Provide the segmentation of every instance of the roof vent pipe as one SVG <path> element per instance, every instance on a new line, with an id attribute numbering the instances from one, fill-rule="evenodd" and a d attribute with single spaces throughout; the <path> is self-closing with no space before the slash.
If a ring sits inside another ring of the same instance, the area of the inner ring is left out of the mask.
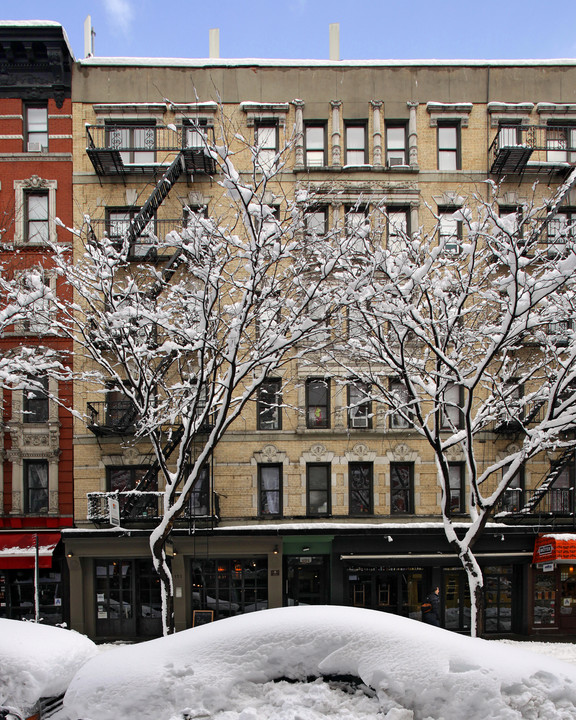
<path id="1" fill-rule="evenodd" d="M 89 15 L 85 18 L 84 27 L 84 52 L 85 58 L 89 58 L 94 56 L 94 40 L 96 33 L 92 26 L 91 20 L 91 16 Z"/>
<path id="2" fill-rule="evenodd" d="M 219 45 L 219 28 L 209 29 L 209 58 L 220 58 Z"/>
<path id="3" fill-rule="evenodd" d="M 329 25 L 329 59 L 336 61 L 340 60 L 340 27 L 339 23 L 333 23 Z"/>

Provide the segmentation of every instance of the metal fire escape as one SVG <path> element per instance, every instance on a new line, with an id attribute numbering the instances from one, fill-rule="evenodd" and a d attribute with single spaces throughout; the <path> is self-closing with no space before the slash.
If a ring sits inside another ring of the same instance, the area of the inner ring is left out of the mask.
<path id="1" fill-rule="evenodd" d="M 177 150 L 176 156 L 167 168 L 138 213 L 134 216 L 124 237 L 129 246 L 136 243 L 176 183 L 185 172 L 189 179 L 196 173 L 212 175 L 217 167 L 214 159 L 207 153 L 204 146 L 182 147 L 183 135 L 179 141 L 180 148 L 163 148 L 167 150 Z M 113 130 L 107 129 L 103 140 L 99 143 L 94 141 L 97 131 L 102 132 L 103 128 L 87 128 L 88 136 L 87 152 L 97 173 L 101 175 L 124 175 L 127 170 L 133 171 L 137 164 L 132 164 L 128 169 L 124 163 L 123 155 L 127 148 L 110 148 L 108 140 Z M 146 496 L 141 494 L 155 488 L 160 464 L 156 458 L 123 503 L 122 514 L 123 519 L 135 519 L 150 502 Z M 177 270 L 179 263 L 179 254 L 177 250 L 164 266 L 161 277 L 148 292 L 149 298 L 156 298 Z M 180 424 L 166 430 L 168 439 L 162 450 L 164 458 L 167 460 L 178 446 L 184 434 L 184 426 Z M 210 430 L 210 425 L 203 425 L 196 435 L 202 435 Z M 158 129 L 155 135 L 155 143 L 159 136 Z"/>

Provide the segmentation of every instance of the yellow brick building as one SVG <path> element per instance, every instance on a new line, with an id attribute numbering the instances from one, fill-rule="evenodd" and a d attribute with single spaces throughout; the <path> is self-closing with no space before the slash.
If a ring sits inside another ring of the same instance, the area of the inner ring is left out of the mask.
<path id="1" fill-rule="evenodd" d="M 400 62 L 175 60 L 165 61 L 92 58 L 76 62 L 73 79 L 74 184 L 77 227 L 89 213 L 95 236 L 121 234 L 149 196 L 163 171 L 198 130 L 230 137 L 238 169 L 248 177 L 252 158 L 242 139 L 273 154 L 290 141 L 288 160 L 270 188 L 290 198 L 303 185 L 323 193 L 315 221 L 328 228 L 343 225 L 348 212 L 384 206 L 389 217 L 409 232 L 434 229 L 435 214 L 450 216 L 475 192 L 487 197 L 486 179 L 504 180 L 499 194 L 502 213 L 513 212 L 532 197 L 534 180 L 540 180 L 535 194 L 542 199 L 559 187 L 576 156 L 576 62 Z M 443 533 L 435 459 L 427 444 L 376 406 L 365 418 L 352 420 L 344 378 L 327 377 L 326 368 L 300 364 L 291 367 L 283 389 L 283 408 L 265 423 L 259 422 L 256 399 L 219 444 L 210 465 L 209 509 L 202 518 L 185 517 L 173 534 L 176 629 L 194 625 L 194 611 L 208 611 L 214 618 L 287 604 L 353 604 L 419 618 L 419 602 L 434 584 L 442 588 L 445 627 L 464 632 L 471 626 L 465 576 Z M 158 587 L 149 557 L 148 536 L 155 521 L 145 514 L 111 528 L 106 497 L 113 491 L 135 488 L 151 462 L 150 447 L 119 425 L 121 399 L 77 384 L 74 406 L 90 420 L 75 423 L 75 529 L 64 533 L 70 573 L 72 627 L 97 638 L 142 637 L 159 634 Z M 476 549 L 485 573 L 488 634 L 576 632 L 576 576 L 568 565 L 557 565 L 548 574 L 531 565 L 534 541 L 544 522 L 571 526 L 574 507 L 574 462 L 566 462 L 557 483 L 570 503 L 544 507 L 544 498 L 521 525 L 490 524 Z M 158 237 L 183 225 L 188 207 L 217 215 L 223 196 L 214 169 L 191 161 L 153 217 Z M 550 469 L 550 460 L 542 458 L 527 467 L 513 490 L 525 503 Z M 484 439 L 486 462 L 505 452 L 514 435 L 493 433 Z M 141 237 L 134 247 L 134 260 L 144 260 L 148 247 Z M 392 486 L 400 474 L 409 483 L 405 494 L 398 495 Z M 573 192 L 562 211 L 569 214 L 576 205 Z M 315 425 L 309 420 L 312 406 L 322 420 Z M 394 226 L 389 223 L 386 241 L 394 242 Z M 456 453 L 450 459 L 456 467 L 464 459 Z M 459 496 L 456 512 L 464 511 L 464 498 Z M 150 259 L 162 267 L 167 257 Z"/>

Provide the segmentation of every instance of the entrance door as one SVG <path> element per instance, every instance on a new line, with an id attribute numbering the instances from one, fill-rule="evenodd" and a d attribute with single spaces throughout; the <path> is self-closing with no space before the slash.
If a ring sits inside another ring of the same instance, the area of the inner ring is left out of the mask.
<path id="1" fill-rule="evenodd" d="M 329 556 L 315 556 L 297 557 L 287 556 L 286 591 L 283 605 L 308 605 L 327 604 L 329 596 Z"/>
<path id="2" fill-rule="evenodd" d="M 454 569 L 446 569 L 443 574 L 443 588 L 441 593 L 444 603 L 444 621 L 443 626 L 447 629 L 457 631 L 470 631 L 471 623 L 470 596 L 468 584 L 464 570 Z"/>
<path id="3" fill-rule="evenodd" d="M 353 606 L 370 608 L 408 617 L 420 619 L 420 603 L 422 598 L 424 574 L 422 569 L 396 569 L 380 567 L 370 568 L 350 568 L 348 572 L 349 590 L 349 604 Z"/>
<path id="4" fill-rule="evenodd" d="M 561 586 L 559 615 L 560 621 L 560 628 L 561 632 L 572 633 L 576 632 L 576 566 L 560 565 L 560 580 Z"/>

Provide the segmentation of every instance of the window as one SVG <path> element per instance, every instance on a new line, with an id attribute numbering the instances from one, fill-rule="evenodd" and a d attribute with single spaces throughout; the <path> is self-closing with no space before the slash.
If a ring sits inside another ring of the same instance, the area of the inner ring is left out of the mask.
<path id="1" fill-rule="evenodd" d="M 362 122 L 345 122 L 345 129 L 346 155 L 346 165 L 363 165 L 367 163 L 366 123 Z"/>
<path id="2" fill-rule="evenodd" d="M 460 249 L 462 237 L 462 222 L 455 218 L 456 209 L 439 209 L 439 243 L 447 252 L 458 253 Z"/>
<path id="3" fill-rule="evenodd" d="M 349 468 L 349 514 L 353 516 L 373 515 L 373 463 L 350 463 Z"/>
<path id="4" fill-rule="evenodd" d="M 522 466 L 514 475 L 511 480 L 501 499 L 501 510 L 507 512 L 517 512 L 523 507 L 524 483 L 524 470 Z M 504 467 L 502 471 L 503 475 L 505 475 L 509 467 Z"/>
<path id="5" fill-rule="evenodd" d="M 307 463 L 307 515 L 312 516 L 325 516 L 329 515 L 331 510 L 330 503 L 330 483 L 331 467 L 329 463 Z"/>
<path id="6" fill-rule="evenodd" d="M 546 136 L 547 162 L 557 163 L 576 162 L 576 126 L 563 126 L 549 125 L 546 130 Z"/>
<path id="7" fill-rule="evenodd" d="M 25 192 L 25 240 L 30 243 L 36 244 L 45 243 L 49 240 L 49 203 L 48 192 Z"/>
<path id="8" fill-rule="evenodd" d="M 208 466 L 204 466 L 200 470 L 192 491 L 190 496 L 189 507 L 191 517 L 204 517 L 210 515 L 210 474 Z"/>
<path id="9" fill-rule="evenodd" d="M 391 498 L 391 514 L 411 514 L 414 512 L 413 503 L 413 463 L 391 463 L 390 468 Z"/>
<path id="10" fill-rule="evenodd" d="M 465 507 L 464 503 L 465 497 L 464 485 L 465 473 L 465 465 L 462 463 L 449 463 L 449 478 L 450 498 L 449 513 L 461 513 L 465 511 Z"/>
<path id="11" fill-rule="evenodd" d="M 387 230 L 388 234 L 387 241 L 387 248 L 390 252 L 397 253 L 406 248 L 406 240 L 409 232 L 408 225 L 409 214 L 407 209 L 401 209 L 393 208 L 387 210 Z"/>
<path id="12" fill-rule="evenodd" d="M 307 427 L 324 429 L 330 427 L 330 419 L 329 415 L 330 411 L 329 399 L 330 393 L 330 384 L 329 380 L 318 378 L 311 378 L 306 381 L 306 407 Z"/>
<path id="13" fill-rule="evenodd" d="M 318 207 L 316 208 L 312 208 L 306 211 L 304 220 L 305 222 L 305 231 L 307 235 L 311 237 L 318 236 L 324 236 L 327 232 L 327 223 L 328 215 L 327 208 L 323 207 Z"/>
<path id="14" fill-rule="evenodd" d="M 108 208 L 106 212 L 106 227 L 109 238 L 117 249 L 121 249 L 124 238 L 128 232 L 134 218 L 138 215 L 140 208 L 134 207 L 128 208 Z M 129 249 L 129 259 L 143 259 L 149 256 L 151 252 L 155 249 L 154 241 L 156 229 L 155 230 L 156 221 L 152 219 L 147 224 L 133 243 Z"/>
<path id="15" fill-rule="evenodd" d="M 49 413 L 48 382 L 48 377 L 35 378 L 36 382 L 40 383 L 42 389 L 31 388 L 23 390 L 23 423 L 43 423 L 48 421 Z"/>
<path id="16" fill-rule="evenodd" d="M 459 134 L 460 128 L 459 124 L 450 124 L 438 123 L 437 133 L 438 145 L 438 169 L 441 171 L 452 171 L 460 169 Z"/>
<path id="17" fill-rule="evenodd" d="M 48 111 L 46 106 L 30 106 L 26 108 L 25 119 L 25 128 L 26 148 L 28 152 L 48 151 Z"/>
<path id="18" fill-rule="evenodd" d="M 187 148 L 196 148 L 198 149 L 205 148 L 207 141 L 207 124 L 205 120 L 199 120 L 195 121 L 189 121 L 184 124 L 184 146 Z"/>
<path id="19" fill-rule="evenodd" d="M 522 236 L 522 216 L 520 208 L 516 207 L 501 206 L 499 209 L 499 216 L 506 231 L 518 241 Z"/>
<path id="20" fill-rule="evenodd" d="M 546 509 L 554 513 L 571 515 L 573 511 L 574 497 L 574 488 L 575 466 L 573 462 L 571 462 L 561 470 L 558 475 L 552 486 L 548 491 L 549 498 L 547 498 L 549 505 Z"/>
<path id="21" fill-rule="evenodd" d="M 45 294 L 38 297 L 31 303 L 22 323 L 22 330 L 25 332 L 40 335 L 54 332 L 51 314 L 53 308 L 52 306 L 51 295 L 55 290 L 55 286 L 56 278 L 47 274 L 43 269 L 40 269 L 42 283 L 46 289 Z M 38 289 L 37 280 L 29 277 L 24 272 L 23 281 L 25 292 Z M 38 271 L 37 269 L 33 271 L 34 276 Z"/>
<path id="22" fill-rule="evenodd" d="M 506 123 L 501 123 L 499 127 L 498 138 L 498 148 L 514 147 L 521 144 L 522 141 L 521 126 L 520 120 L 516 121 L 506 121 Z"/>
<path id="23" fill-rule="evenodd" d="M 321 167 L 326 165 L 326 144 L 325 142 L 326 128 L 325 124 L 319 123 L 306 123 L 304 136 L 305 140 L 305 163 L 307 167 Z"/>
<path id="24" fill-rule="evenodd" d="M 356 205 L 345 208 L 345 230 L 348 237 L 358 236 L 362 234 L 363 230 L 368 223 L 368 208 L 361 208 Z"/>
<path id="25" fill-rule="evenodd" d="M 348 384 L 348 427 L 359 429 L 372 427 L 372 405 L 370 397 L 371 388 L 369 384 L 358 381 Z"/>
<path id="26" fill-rule="evenodd" d="M 24 460 L 24 481 L 25 503 L 25 512 L 30 513 L 47 513 L 49 496 L 48 487 L 48 460 Z"/>
<path id="27" fill-rule="evenodd" d="M 462 428 L 464 419 L 462 410 L 463 406 L 463 392 L 461 387 L 455 383 L 447 383 L 442 400 L 441 413 L 441 428 L 453 430 Z"/>
<path id="28" fill-rule="evenodd" d="M 390 427 L 393 429 L 401 429 L 410 428 L 411 424 L 410 420 L 413 415 L 413 410 L 410 406 L 411 399 L 408 390 L 403 382 L 399 380 L 390 380 L 390 392 L 392 396 L 396 401 L 396 406 L 392 408 L 393 411 L 390 417 Z"/>
<path id="29" fill-rule="evenodd" d="M 258 391 L 257 406 L 257 428 L 260 430 L 280 430 L 282 427 L 281 416 L 282 388 L 280 380 L 275 379 L 273 380 L 266 380 L 260 387 Z"/>
<path id="30" fill-rule="evenodd" d="M 263 123 L 255 125 L 255 143 L 257 150 L 257 163 L 263 171 L 270 171 L 275 168 L 278 149 L 278 125 L 275 123 Z"/>
<path id="31" fill-rule="evenodd" d="M 259 508 L 259 515 L 264 516 L 282 516 L 282 466 L 277 464 L 260 464 L 258 467 L 258 486 Z"/>
<path id="32" fill-rule="evenodd" d="M 407 128 L 405 123 L 400 124 L 386 124 L 386 162 L 389 167 L 398 166 L 404 166 L 408 165 L 407 158 Z"/>
<path id="33" fill-rule="evenodd" d="M 150 470 L 150 465 L 131 466 L 123 465 L 121 466 L 108 466 L 106 469 L 106 479 L 109 492 L 128 493 L 136 488 Z M 131 501 L 137 503 L 137 513 L 138 517 L 158 517 L 158 498 L 155 496 L 148 497 L 144 496 L 136 499 L 132 497 Z M 144 491 L 154 492 L 158 491 L 157 476 L 155 472 Z M 127 494 L 120 498 L 120 509 L 122 517 L 124 507 L 127 501 L 131 496 Z"/>
<path id="34" fill-rule="evenodd" d="M 130 433 L 134 431 L 134 424 L 138 416 L 137 410 L 132 400 L 125 394 L 123 390 L 111 389 L 107 393 L 106 398 L 105 427 L 111 431 L 117 433 Z"/>
<path id="35" fill-rule="evenodd" d="M 152 121 L 147 123 L 127 124 L 120 126 L 109 123 L 107 127 L 108 146 L 113 149 L 120 150 L 120 155 L 124 164 L 143 164 L 154 163 L 156 159 L 156 130 L 155 125 Z"/>
<path id="36" fill-rule="evenodd" d="M 576 233 L 576 211 L 567 211 L 556 214 L 548 223 L 547 230 L 547 241 L 549 245 L 563 246 L 569 243 L 573 243 Z"/>

